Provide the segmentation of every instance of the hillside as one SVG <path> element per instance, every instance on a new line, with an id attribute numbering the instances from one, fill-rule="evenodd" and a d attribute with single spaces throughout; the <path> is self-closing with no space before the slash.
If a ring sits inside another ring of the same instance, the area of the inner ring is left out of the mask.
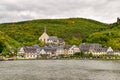
<path id="1" fill-rule="evenodd" d="M 5 51 L 5 54 L 10 51 L 10 49 L 18 50 L 16 49 L 22 45 L 16 41 L 8 36 L 2 32 L 0 30 L 0 54 L 3 50 L 3 54 Z"/>
<path id="2" fill-rule="evenodd" d="M 9 36 L 19 42 L 25 45 L 29 45 L 40 44 L 40 41 L 39 43 L 38 39 L 43 32 L 44 26 L 48 27 L 47 28 L 47 34 L 51 36 L 53 35 L 63 38 L 66 42 L 68 44 L 75 44 L 79 45 L 81 42 L 83 38 L 85 38 L 91 34 L 97 32 L 104 31 L 108 29 L 109 29 L 108 24 L 101 23 L 93 20 L 81 18 L 72 18 L 68 19 L 45 19 L 37 20 L 27 21 L 15 23 L 0 24 L 0 30 L 2 31 Z"/>
<path id="3" fill-rule="evenodd" d="M 100 43 L 104 46 L 111 46 L 112 48 L 120 50 L 120 24 L 116 23 L 114 23 L 110 25 L 110 29 L 106 30 L 107 31 L 96 32 L 91 34 L 86 38 L 83 39 L 83 42 L 94 43 Z"/>

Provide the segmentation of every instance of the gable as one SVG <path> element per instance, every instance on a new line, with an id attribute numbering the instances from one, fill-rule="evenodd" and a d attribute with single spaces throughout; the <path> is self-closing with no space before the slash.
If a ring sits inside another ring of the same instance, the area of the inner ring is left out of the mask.
<path id="1" fill-rule="evenodd" d="M 43 33 L 39 38 L 39 40 L 43 39 L 41 40 L 45 39 L 48 39 L 50 37 L 45 33 Z"/>

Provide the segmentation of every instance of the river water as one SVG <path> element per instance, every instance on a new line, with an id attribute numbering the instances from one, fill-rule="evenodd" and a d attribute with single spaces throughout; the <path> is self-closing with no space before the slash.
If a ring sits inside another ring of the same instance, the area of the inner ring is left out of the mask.
<path id="1" fill-rule="evenodd" d="M 0 64 L 0 80 L 120 80 L 120 60 L 118 61 L 108 61 L 86 60 L 27 60 L 25 61 L 1 61 Z"/>

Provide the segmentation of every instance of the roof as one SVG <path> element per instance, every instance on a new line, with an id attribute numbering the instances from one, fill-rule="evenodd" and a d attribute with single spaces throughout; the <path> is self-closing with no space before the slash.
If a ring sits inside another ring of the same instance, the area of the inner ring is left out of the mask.
<path id="1" fill-rule="evenodd" d="M 36 48 L 40 48 L 39 45 L 36 44 L 32 47 Z"/>
<path id="2" fill-rule="evenodd" d="M 39 38 L 40 41 L 42 38 L 49 38 L 48 34 L 44 32 Z"/>
<path id="3" fill-rule="evenodd" d="M 31 47 L 24 47 L 25 54 L 26 53 L 36 53 L 36 49 Z"/>
<path id="4" fill-rule="evenodd" d="M 70 45 L 68 45 L 63 48 L 68 50 L 73 46 Z"/>
<path id="5" fill-rule="evenodd" d="M 59 38 L 59 43 L 63 43 L 65 41 L 61 38 Z"/>
<path id="6" fill-rule="evenodd" d="M 25 53 L 37 53 L 38 49 L 39 49 L 41 48 L 37 45 L 33 45 L 35 46 L 24 46 L 23 49 Z"/>
<path id="7" fill-rule="evenodd" d="M 80 43 L 80 49 L 84 51 L 89 51 L 91 49 L 98 50 L 102 48 L 102 45 L 97 43 L 91 44 L 82 43 L 81 45 Z"/>
<path id="8" fill-rule="evenodd" d="M 54 47 L 50 46 L 45 46 L 41 48 L 43 49 L 47 52 L 51 51 L 56 50 Z"/>
<path id="9" fill-rule="evenodd" d="M 57 41 L 58 39 L 58 37 L 56 36 L 51 36 L 50 35 L 49 40 Z"/>

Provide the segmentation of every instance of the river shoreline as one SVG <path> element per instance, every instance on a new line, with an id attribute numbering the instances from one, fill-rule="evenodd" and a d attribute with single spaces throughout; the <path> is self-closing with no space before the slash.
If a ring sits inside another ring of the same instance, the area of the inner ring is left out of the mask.
<path id="1" fill-rule="evenodd" d="M 120 59 L 18 59 L 16 60 L 0 60 L 1 61 L 27 61 L 27 60 L 31 61 L 36 60 L 40 61 L 45 60 L 47 61 L 52 60 L 59 60 L 57 61 L 62 60 L 64 61 L 65 60 L 71 61 L 69 60 L 90 60 L 103 61 L 120 61 Z"/>

